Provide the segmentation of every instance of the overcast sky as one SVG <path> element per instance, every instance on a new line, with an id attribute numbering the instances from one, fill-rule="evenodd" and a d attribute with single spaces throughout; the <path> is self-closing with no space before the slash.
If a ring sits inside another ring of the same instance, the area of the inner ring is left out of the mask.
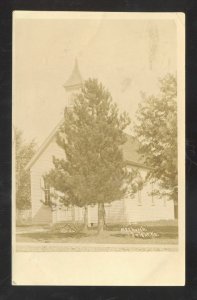
<path id="1" fill-rule="evenodd" d="M 144 91 L 148 94 L 156 93 L 158 88 L 158 78 L 169 72 L 176 73 L 176 26 L 173 20 L 132 20 L 124 19 L 120 20 L 92 19 L 16 19 L 14 29 L 14 54 L 13 58 L 14 66 L 14 85 L 13 89 L 14 95 L 13 107 L 14 115 L 14 125 L 22 130 L 27 141 L 35 138 L 38 144 L 42 142 L 61 118 L 66 101 L 66 94 L 63 85 L 68 78 L 74 65 L 75 56 L 77 57 L 83 80 L 91 77 L 98 78 L 112 94 L 113 99 L 118 105 L 121 111 L 126 110 L 134 121 L 137 106 L 141 100 L 140 92 Z"/>

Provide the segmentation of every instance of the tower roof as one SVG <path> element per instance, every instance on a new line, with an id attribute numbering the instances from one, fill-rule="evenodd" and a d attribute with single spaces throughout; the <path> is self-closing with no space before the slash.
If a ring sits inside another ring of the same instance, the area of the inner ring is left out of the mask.
<path id="1" fill-rule="evenodd" d="M 65 88 L 68 88 L 77 86 L 81 85 L 83 80 L 82 81 L 82 77 L 79 70 L 78 63 L 77 59 L 75 59 L 75 64 L 72 72 L 70 76 L 64 85 Z"/>

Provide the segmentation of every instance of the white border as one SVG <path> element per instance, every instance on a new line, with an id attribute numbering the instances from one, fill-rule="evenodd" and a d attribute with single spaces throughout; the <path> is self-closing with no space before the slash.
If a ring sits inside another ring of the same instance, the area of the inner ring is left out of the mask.
<path id="1" fill-rule="evenodd" d="M 13 214 L 12 219 L 12 247 L 12 285 L 95 285 L 130 286 L 128 285 L 143 286 L 184 285 L 185 281 L 185 162 L 185 61 L 185 15 L 182 13 L 115 13 L 93 12 L 38 12 L 16 11 L 13 14 L 13 27 L 16 20 L 21 18 L 26 19 L 35 19 L 42 18 L 49 19 L 108 19 L 162 19 L 175 20 L 177 27 L 177 64 L 178 68 L 177 72 L 178 88 L 178 160 L 179 204 L 179 251 L 174 253 L 164 252 L 149 252 L 145 253 L 137 252 L 109 252 L 103 253 L 91 252 L 43 253 L 36 252 L 28 253 L 17 253 L 15 247 L 15 192 L 14 159 L 13 159 L 12 180 L 12 210 Z M 15 86 L 14 77 L 15 71 L 14 42 L 16 37 L 13 29 L 13 112 L 14 110 L 14 94 Z M 14 158 L 14 144 L 13 146 L 13 158 Z"/>

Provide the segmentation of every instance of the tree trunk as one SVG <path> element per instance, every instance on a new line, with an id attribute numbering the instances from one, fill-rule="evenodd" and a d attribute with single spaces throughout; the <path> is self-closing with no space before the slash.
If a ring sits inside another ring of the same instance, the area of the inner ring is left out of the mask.
<path id="1" fill-rule="evenodd" d="M 178 205 L 175 201 L 174 203 L 174 218 L 177 219 L 178 219 Z"/>
<path id="2" fill-rule="evenodd" d="M 88 230 L 88 207 L 86 204 L 84 207 L 84 229 L 83 227 L 84 231 L 86 231 Z"/>
<path id="3" fill-rule="evenodd" d="M 103 232 L 104 228 L 104 213 L 105 215 L 104 207 L 104 203 L 98 203 L 98 234 L 101 234 Z"/>

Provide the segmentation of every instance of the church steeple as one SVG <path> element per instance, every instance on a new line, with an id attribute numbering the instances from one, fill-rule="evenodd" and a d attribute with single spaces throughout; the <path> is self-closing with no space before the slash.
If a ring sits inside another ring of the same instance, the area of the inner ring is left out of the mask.
<path id="1" fill-rule="evenodd" d="M 74 89 L 81 87 L 83 81 L 82 77 L 80 73 L 77 59 L 75 59 L 75 63 L 74 67 L 70 76 L 64 85 L 64 88 L 67 90 L 65 91 L 72 89 L 76 90 Z"/>
<path id="2" fill-rule="evenodd" d="M 83 81 L 82 77 L 80 73 L 77 59 L 75 59 L 75 63 L 74 67 L 70 76 L 64 85 L 64 87 L 66 91 L 67 96 L 66 107 L 68 108 L 72 108 L 74 99 L 74 93 L 78 91 L 82 86 Z"/>

